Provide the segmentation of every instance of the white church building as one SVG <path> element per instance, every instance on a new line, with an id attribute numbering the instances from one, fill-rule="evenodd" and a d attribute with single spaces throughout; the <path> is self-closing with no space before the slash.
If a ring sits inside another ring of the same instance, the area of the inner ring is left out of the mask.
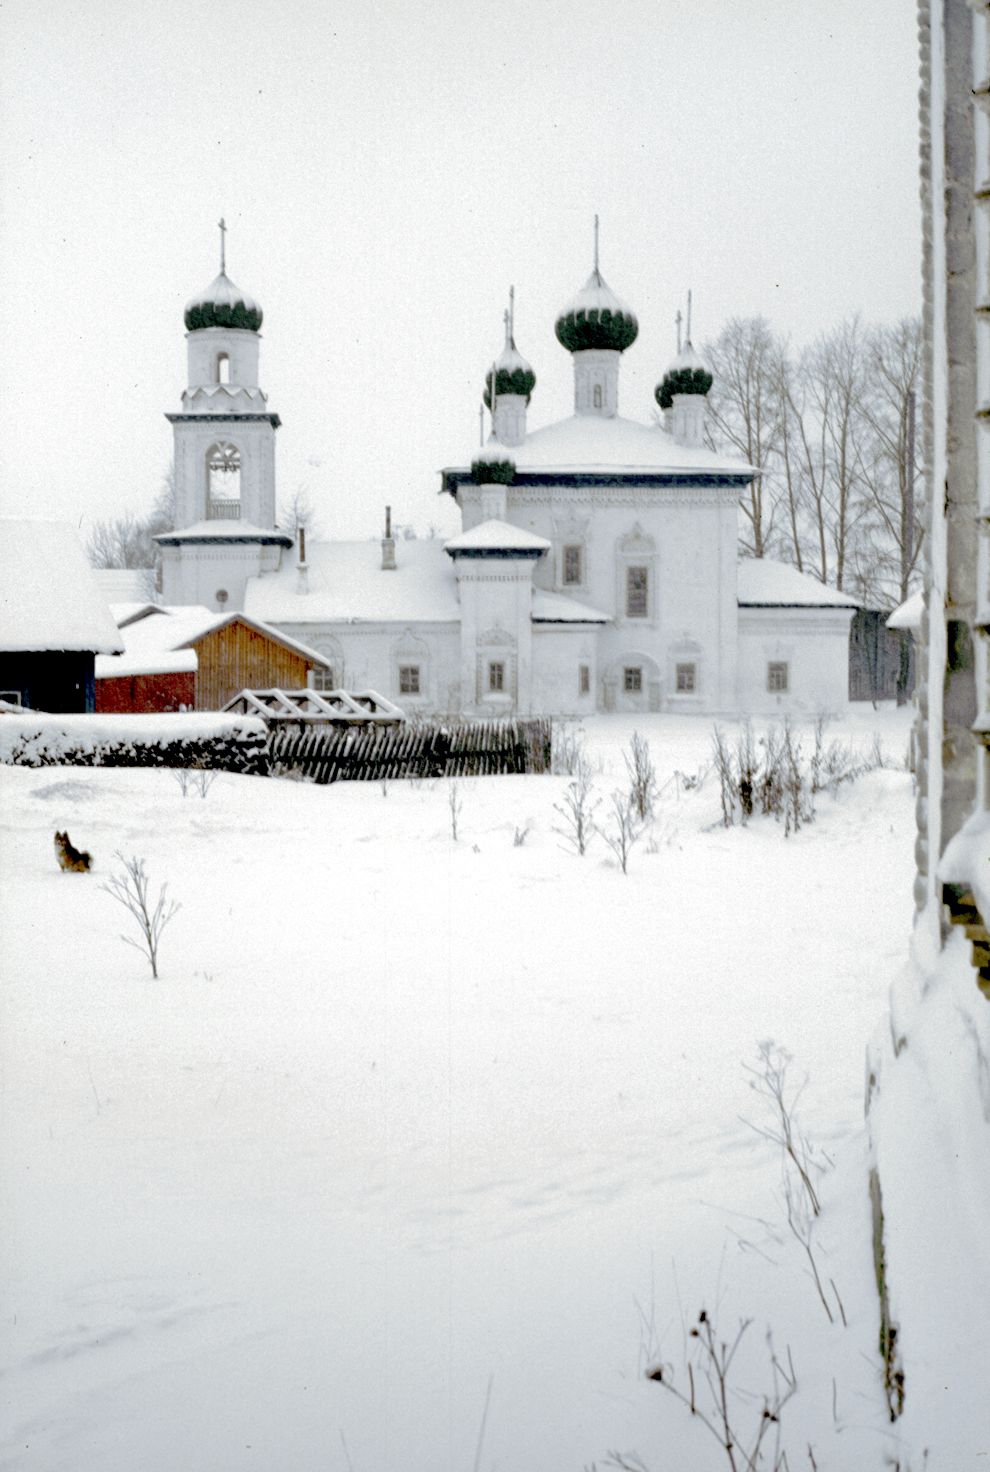
<path id="1" fill-rule="evenodd" d="M 574 361 L 574 412 L 556 423 L 530 428 L 529 408 L 536 375 L 515 347 L 511 312 L 506 314 L 505 344 L 484 386 L 493 430 L 485 447 L 455 458 L 442 472 L 442 488 L 459 506 L 463 531 L 449 541 L 394 539 L 387 521 L 382 541 L 314 543 L 276 526 L 275 437 L 280 422 L 259 385 L 261 307 L 231 282 L 224 269 L 186 308 L 188 383 L 173 423 L 177 530 L 160 535 L 162 601 L 246 613 L 324 654 L 330 667 L 313 675 L 322 687 L 374 688 L 412 713 L 583 715 L 597 711 L 768 712 L 838 710 L 847 702 L 850 599 L 784 564 L 738 559 L 738 503 L 757 470 L 705 446 L 705 399 L 713 381 L 688 340 L 655 390 L 660 412 L 645 422 L 619 416 L 621 358 L 638 336 L 636 316 L 604 283 L 596 252 L 593 273 L 556 319 L 556 337 Z"/>

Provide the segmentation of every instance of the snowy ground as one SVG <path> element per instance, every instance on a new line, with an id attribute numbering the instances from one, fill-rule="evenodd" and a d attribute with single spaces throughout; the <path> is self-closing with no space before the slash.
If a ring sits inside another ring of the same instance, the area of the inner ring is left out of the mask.
<path id="1" fill-rule="evenodd" d="M 635 726 L 648 736 L 665 793 L 653 828 L 622 875 L 600 841 L 581 860 L 553 832 L 565 778 L 505 777 L 460 782 L 460 839 L 451 840 L 447 783 L 329 786 L 222 775 L 203 800 L 162 771 L 0 768 L 3 956 L 3 1402 L 0 1465 L 15 1472 L 237 1472 L 248 1467 L 313 1472 L 576 1472 L 618 1449 L 654 1470 L 724 1468 L 725 1451 L 643 1371 L 658 1359 L 681 1368 L 688 1328 L 704 1305 L 726 1338 L 752 1316 L 737 1368 L 742 1390 L 769 1390 L 765 1334 L 792 1352 L 799 1385 L 780 1422 L 791 1465 L 860 1472 L 898 1450 L 882 1397 L 865 1182 L 864 1050 L 908 951 L 914 819 L 905 712 L 863 710 L 832 730 L 868 747 L 876 729 L 893 765 L 819 800 L 817 822 L 787 840 L 772 819 L 722 830 L 714 779 L 686 792 L 671 774 L 697 772 L 710 761 L 710 723 L 688 718 L 598 719 L 585 725 L 603 797 L 620 780 L 623 748 Z M 782 1208 L 778 1152 L 744 1121 L 768 1122 L 743 1066 L 770 1037 L 794 1054 L 803 1126 L 833 1156 L 814 1251 L 849 1320 L 829 1324 Z M 99 886 L 118 851 L 142 856 L 183 907 L 163 936 L 160 981 L 119 937 L 129 918 Z M 93 875 L 62 875 L 51 850 L 56 827 L 97 857 Z"/>

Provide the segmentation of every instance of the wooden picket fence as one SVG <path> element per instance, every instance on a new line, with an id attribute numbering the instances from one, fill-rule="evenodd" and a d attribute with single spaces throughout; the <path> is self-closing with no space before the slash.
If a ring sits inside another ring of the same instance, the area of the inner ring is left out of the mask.
<path id="1" fill-rule="evenodd" d="M 321 785 L 340 780 L 376 781 L 406 778 L 460 777 L 510 773 L 545 773 L 551 771 L 551 721 L 547 719 L 445 723 L 435 722 L 353 726 L 321 725 L 299 730 L 275 727 L 270 731 L 268 751 L 272 772 L 296 773 Z"/>

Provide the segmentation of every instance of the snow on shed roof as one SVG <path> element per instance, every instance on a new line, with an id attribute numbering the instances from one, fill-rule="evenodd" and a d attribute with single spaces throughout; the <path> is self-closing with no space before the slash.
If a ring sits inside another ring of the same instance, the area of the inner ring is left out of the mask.
<path id="1" fill-rule="evenodd" d="M 0 647 L 8 651 L 75 651 L 109 653 L 122 649 L 123 643 L 73 526 L 63 522 L 21 519 L 0 520 Z"/>
<path id="2" fill-rule="evenodd" d="M 461 553 L 476 553 L 493 552 L 518 553 L 526 556 L 539 555 L 551 549 L 552 543 L 545 538 L 498 519 L 490 519 L 444 542 L 444 549 L 451 557 Z"/>
<path id="3" fill-rule="evenodd" d="M 202 605 L 176 606 L 157 607 L 146 617 L 126 626 L 122 631 L 128 656 L 134 659 L 152 659 L 164 652 L 188 649 L 206 635 L 239 620 L 265 636 L 321 667 L 328 665 L 325 657 L 284 632 L 243 613 L 216 613 Z"/>
<path id="4" fill-rule="evenodd" d="M 460 616 L 453 565 L 439 539 L 401 539 L 396 540 L 396 569 L 382 570 L 380 544 L 376 539 L 358 542 L 307 542 L 306 592 L 299 593 L 298 564 L 288 560 L 278 572 L 249 579 L 246 589 L 244 607 L 251 616 L 273 623 L 456 622 Z"/>
<path id="5" fill-rule="evenodd" d="M 561 594 L 534 589 L 532 598 L 531 615 L 532 621 L 538 623 L 606 623 L 610 621 L 610 615 Z"/>
<path id="6" fill-rule="evenodd" d="M 782 606 L 789 607 L 833 607 L 856 608 L 856 600 L 823 584 L 811 575 L 800 572 L 790 565 L 768 559 L 741 559 L 738 565 L 737 600 L 740 607 Z"/>
<path id="7" fill-rule="evenodd" d="M 898 606 L 891 614 L 886 621 L 886 626 L 891 629 L 903 629 L 920 630 L 924 603 L 924 596 L 923 591 L 919 590 Z"/>
<path id="8" fill-rule="evenodd" d="M 95 661 L 95 675 L 97 679 L 117 678 L 170 673 L 195 673 L 198 669 L 198 655 L 194 649 L 188 649 L 140 652 L 125 651 L 122 655 L 98 655 Z"/>
<path id="9" fill-rule="evenodd" d="M 745 462 L 702 447 L 681 446 L 659 424 L 646 424 L 616 416 L 611 418 L 586 414 L 573 416 L 529 433 L 521 445 L 514 448 L 513 455 L 519 473 L 536 472 L 577 473 L 626 472 L 642 474 L 652 471 L 665 474 L 684 473 L 730 474 L 751 478 L 755 469 Z M 475 450 L 461 465 L 448 466 L 447 470 L 466 470 L 479 456 Z"/>

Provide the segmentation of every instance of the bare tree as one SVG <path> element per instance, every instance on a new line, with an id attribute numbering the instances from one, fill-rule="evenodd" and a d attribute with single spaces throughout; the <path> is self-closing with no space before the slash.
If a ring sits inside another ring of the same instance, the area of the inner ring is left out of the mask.
<path id="1" fill-rule="evenodd" d="M 704 354 L 715 379 L 708 397 L 709 435 L 712 446 L 731 450 L 762 471 L 755 477 L 740 503 L 745 521 L 740 543 L 744 552 L 759 559 L 771 552 L 779 492 L 777 476 L 781 436 L 780 364 L 785 350 L 764 317 L 730 319 L 715 341 L 705 345 Z"/>
<path id="2" fill-rule="evenodd" d="M 93 523 L 87 541 L 87 550 L 90 562 L 96 568 L 123 568 L 142 569 L 154 567 L 158 548 L 153 539 L 156 534 L 173 529 L 177 518 L 176 508 L 174 466 L 170 461 L 148 514 L 140 517 L 131 511 Z"/>
<path id="3" fill-rule="evenodd" d="M 157 960 L 161 932 L 181 907 L 178 902 L 168 899 L 166 883 L 162 885 L 156 900 L 149 893 L 150 880 L 143 859 L 136 856 L 126 858 L 119 852 L 115 855 L 123 870 L 99 886 L 125 907 L 137 923 L 141 940 L 122 935 L 120 939 L 146 954 L 150 962 L 153 978 L 158 979 Z"/>
<path id="4" fill-rule="evenodd" d="M 308 535 L 319 535 L 319 525 L 309 487 L 304 483 L 299 483 L 289 499 L 281 503 L 278 510 L 279 525 L 296 536 L 300 528 L 304 528 Z"/>

